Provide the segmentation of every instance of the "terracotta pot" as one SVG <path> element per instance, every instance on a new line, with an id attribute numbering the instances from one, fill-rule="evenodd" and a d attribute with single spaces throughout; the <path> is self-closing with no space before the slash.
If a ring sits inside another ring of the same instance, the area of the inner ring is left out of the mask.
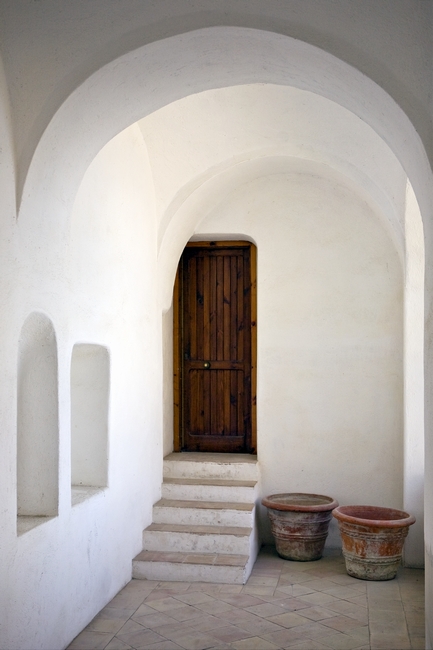
<path id="1" fill-rule="evenodd" d="M 262 504 L 267 507 L 271 524 L 271 528 L 276 544 L 276 549 L 279 555 L 285 559 L 300 561 L 309 561 L 321 559 L 327 535 L 330 521 L 332 517 L 332 510 L 338 506 L 338 502 L 327 496 L 314 494 L 296 493 L 286 493 L 268 496 L 262 500 Z"/>
<path id="2" fill-rule="evenodd" d="M 371 506 L 340 506 L 334 510 L 333 515 L 338 520 L 342 541 L 347 573 L 356 578 L 367 580 L 389 580 L 394 578 L 401 561 L 404 542 L 410 526 L 415 522 L 415 517 L 403 511 L 388 508 Z"/>

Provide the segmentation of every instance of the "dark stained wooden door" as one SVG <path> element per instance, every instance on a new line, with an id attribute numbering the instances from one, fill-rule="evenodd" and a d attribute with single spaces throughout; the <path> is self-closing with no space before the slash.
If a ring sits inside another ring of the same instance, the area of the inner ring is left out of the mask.
<path id="1" fill-rule="evenodd" d="M 185 248 L 179 265 L 178 278 L 178 308 L 176 316 L 178 322 L 175 328 L 180 338 L 178 359 L 180 374 L 180 389 L 177 393 L 179 398 L 180 447 L 186 451 L 227 452 L 255 452 L 252 436 L 253 423 L 252 410 L 252 329 L 255 325 L 252 319 L 251 245 L 247 242 L 212 242 L 207 243 L 192 243 Z"/>

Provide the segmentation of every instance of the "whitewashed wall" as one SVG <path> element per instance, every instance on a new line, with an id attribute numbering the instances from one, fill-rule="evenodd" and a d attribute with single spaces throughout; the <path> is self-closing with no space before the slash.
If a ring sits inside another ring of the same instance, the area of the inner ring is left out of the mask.
<path id="1" fill-rule="evenodd" d="M 293 491 L 328 494 L 343 504 L 375 504 L 399 508 L 403 507 L 403 413 L 402 352 L 403 298 L 402 267 L 395 249 L 376 214 L 367 207 L 362 199 L 336 179 L 304 173 L 263 177 L 234 191 L 202 221 L 196 233 L 244 233 L 256 243 L 258 251 L 258 373 L 257 400 L 258 428 L 258 455 L 262 479 L 262 494 Z M 327 543 L 331 546 L 340 545 L 335 529 Z"/>
<path id="2" fill-rule="evenodd" d="M 131 558 L 141 550 L 141 531 L 151 520 L 151 507 L 160 490 L 162 457 L 161 434 L 161 414 L 160 319 L 157 312 L 154 280 L 156 257 L 153 193 L 145 147 L 138 127 L 131 127 L 108 144 L 94 160 L 83 179 L 66 232 L 59 233 L 59 224 L 51 223 L 51 239 L 45 239 L 50 227 L 38 229 L 37 214 L 28 223 L 18 224 L 19 236 L 14 248 L 28 263 L 22 264 L 14 281 L 22 288 L 19 308 L 8 321 L 9 329 L 29 311 L 38 309 L 52 317 L 58 341 L 60 453 L 60 499 L 58 516 L 17 537 L 16 530 L 16 498 L 9 468 L 10 493 L 6 504 L 8 525 L 1 528 L 1 546 L 10 561 L 2 585 L 7 585 L 7 601 L 1 609 L 6 621 L 1 633 L 1 648 L 60 648 L 65 646 L 118 591 L 131 577 Z M 70 379 L 71 354 L 74 343 L 88 343 L 107 346 L 110 360 L 108 487 L 90 492 L 90 496 L 77 505 L 71 506 Z M 16 389 L 16 357 L 8 364 L 12 397 Z M 15 355 L 20 330 L 10 334 Z M 7 409 L 13 422 L 13 399 Z"/>
<path id="3" fill-rule="evenodd" d="M 127 560 L 138 548 L 141 528 L 150 516 L 150 505 L 157 496 L 161 437 L 156 434 L 161 417 L 154 407 L 161 365 L 154 362 L 160 351 L 160 316 L 154 318 L 151 306 L 156 274 L 153 248 L 134 220 L 130 247 L 145 245 L 150 257 L 125 259 L 117 277 L 112 268 L 121 261 L 118 252 L 108 244 L 106 259 L 98 253 L 94 268 L 107 275 L 107 283 L 90 280 L 86 288 L 84 274 L 73 276 L 88 261 L 67 254 L 69 243 L 81 246 L 86 238 L 74 230 L 68 243 L 69 207 L 75 196 L 78 181 L 99 148 L 124 127 L 173 99 L 211 87 L 257 82 L 292 84 L 327 95 L 350 109 L 373 127 L 393 150 L 409 176 L 423 216 L 426 240 L 427 318 L 431 321 L 432 270 L 432 180 L 424 151 L 431 153 L 431 3 L 416 0 L 351 3 L 340 0 L 328 5 L 321 0 L 280 2 L 241 1 L 234 15 L 231 1 L 142 3 L 135 0 L 49 1 L 42 3 L 7 0 L 1 4 L 0 30 L 7 82 L 0 70 L 0 212 L 1 362 L 4 380 L 0 388 L 1 424 L 0 483 L 2 510 L 1 543 L 2 553 L 0 602 L 4 623 L 1 641 L 3 648 L 61 647 L 122 583 L 127 573 Z M 16 387 L 17 339 L 26 317 L 33 310 L 41 310 L 53 321 L 59 345 L 60 480 L 61 498 L 58 518 L 16 540 Z M 111 414 L 110 425 L 125 432 L 124 414 L 138 413 L 138 401 L 145 407 L 127 430 L 131 446 L 124 446 L 125 435 L 110 439 L 111 449 L 121 454 L 112 467 L 109 491 L 71 510 L 69 495 L 69 364 L 72 345 L 78 340 L 92 342 L 96 338 L 109 348 L 112 366 L 123 380 L 114 385 L 117 406 Z M 149 198 L 147 165 L 143 157 L 130 172 L 142 170 L 141 181 L 123 202 L 117 180 L 128 167 L 132 151 L 107 163 L 99 159 L 100 170 L 88 190 L 88 219 L 83 228 L 98 222 L 94 188 L 106 203 L 107 214 L 117 206 L 124 212 L 150 214 Z M 433 612 L 432 545 L 432 438 L 430 430 L 427 439 L 426 551 L 427 555 L 427 612 Z M 131 290 L 151 298 L 141 312 L 128 301 L 127 285 L 140 264 L 144 274 Z M 148 333 L 153 345 L 145 350 L 145 375 L 138 379 L 131 348 L 143 356 L 138 331 Z M 23 189 L 26 171 L 35 150 L 34 172 L 24 194 L 22 218 L 16 225 L 15 199 Z M 431 333 L 427 329 L 427 407 L 431 410 Z M 124 314 L 138 324 L 128 341 L 116 341 L 126 330 L 119 325 Z M 93 229 L 94 241 L 114 242 L 116 228 L 107 232 L 99 225 Z M 155 442 L 149 458 L 138 444 L 139 428 Z M 180 249 L 196 228 L 194 218 L 180 237 Z M 136 509 L 134 522 L 118 536 L 119 526 Z M 428 616 L 430 648 L 433 642 L 432 615 Z M 48 610 L 57 617 L 53 625 L 47 625 Z M 92 563 L 81 563 L 89 548 Z M 147 235 L 156 241 L 156 234 L 151 225 Z M 14 113 L 10 118 L 8 92 Z M 402 186 L 397 184 L 397 206 Z M 99 583 L 94 593 L 88 585 Z M 210 27 L 202 33 L 190 31 Z"/>

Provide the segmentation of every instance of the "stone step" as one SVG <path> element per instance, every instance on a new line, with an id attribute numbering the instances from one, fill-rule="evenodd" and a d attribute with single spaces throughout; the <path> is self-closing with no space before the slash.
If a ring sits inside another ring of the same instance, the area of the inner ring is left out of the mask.
<path id="1" fill-rule="evenodd" d="M 193 452 L 188 453 L 172 453 L 165 457 L 163 465 L 164 478 L 203 478 L 229 479 L 253 481 L 258 481 L 258 472 L 257 457 L 249 454 L 212 454 Z"/>
<path id="2" fill-rule="evenodd" d="M 230 479 L 188 478 L 165 478 L 162 487 L 162 498 L 170 499 L 191 500 L 216 501 L 245 502 L 253 502 L 256 497 L 256 490 L 257 482 L 251 481 Z"/>
<path id="3" fill-rule="evenodd" d="M 254 523 L 254 503 L 246 503 L 184 500 L 162 499 L 153 506 L 153 523 L 160 523 L 195 525 L 208 525 L 252 527 Z"/>
<path id="4" fill-rule="evenodd" d="M 142 551 L 133 561 L 133 578 L 142 579 L 168 581 L 203 582 L 238 584 L 245 584 L 251 569 L 249 555 L 207 553 L 203 554 L 194 553 L 148 551 Z"/>
<path id="5" fill-rule="evenodd" d="M 248 555 L 251 550 L 252 541 L 251 537 L 253 532 L 252 528 L 245 527 L 213 526 L 191 526 L 183 524 L 159 524 L 153 523 L 143 531 L 143 548 L 149 551 L 160 551 L 169 552 L 175 549 L 180 552 L 212 553 Z"/>
<path id="6" fill-rule="evenodd" d="M 164 481 L 162 487 L 162 499 L 153 507 L 153 522 L 143 533 L 143 551 L 133 560 L 133 574 L 134 578 L 170 581 L 195 581 L 240 584 L 245 583 L 252 569 L 259 547 L 258 533 L 254 518 L 257 495 L 258 467 L 256 456 L 235 454 L 172 453 L 164 459 Z"/>

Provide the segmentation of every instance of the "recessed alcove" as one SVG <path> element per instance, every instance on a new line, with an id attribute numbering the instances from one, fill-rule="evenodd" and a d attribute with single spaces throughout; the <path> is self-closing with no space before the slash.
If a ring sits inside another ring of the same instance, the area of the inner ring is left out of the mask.
<path id="1" fill-rule="evenodd" d="M 18 348 L 17 398 L 17 533 L 21 534 L 44 522 L 58 514 L 58 466 L 59 456 L 58 379 L 57 345 L 54 328 L 49 318 L 42 313 L 34 312 L 28 317 L 21 330 Z"/>
<path id="2" fill-rule="evenodd" d="M 73 347 L 71 362 L 71 464 L 72 504 L 77 505 L 108 485 L 108 416 L 109 394 L 109 370 L 110 364 L 108 351 L 105 347 L 94 344 L 77 344 Z"/>

